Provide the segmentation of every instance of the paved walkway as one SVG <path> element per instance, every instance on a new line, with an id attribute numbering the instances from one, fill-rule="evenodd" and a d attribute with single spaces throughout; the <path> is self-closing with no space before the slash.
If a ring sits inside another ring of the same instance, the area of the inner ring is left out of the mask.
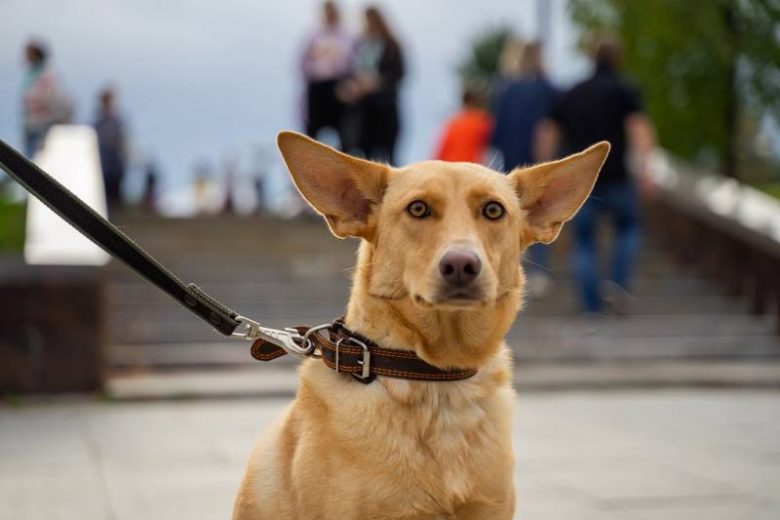
<path id="1" fill-rule="evenodd" d="M 780 518 L 780 393 L 763 391 L 637 391 L 633 392 L 523 393 L 517 402 L 515 420 L 519 505 L 517 518 L 532 520 L 729 519 L 772 520 Z M 248 451 L 257 435 L 285 406 L 287 399 L 259 399 L 129 403 L 94 402 L 78 399 L 0 407 L 0 519 L 103 519 L 186 520 L 227 518 Z"/>

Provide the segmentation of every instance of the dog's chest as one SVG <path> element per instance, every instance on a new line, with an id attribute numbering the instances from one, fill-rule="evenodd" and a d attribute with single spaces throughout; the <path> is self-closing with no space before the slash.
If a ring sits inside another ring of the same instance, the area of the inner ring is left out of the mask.
<path id="1" fill-rule="evenodd" d="M 396 439 L 387 446 L 394 452 L 385 455 L 397 461 L 396 475 L 405 475 L 402 484 L 407 488 L 406 492 L 421 502 L 436 502 L 432 506 L 448 509 L 451 505 L 466 501 L 474 495 L 493 455 L 501 447 L 495 442 L 496 436 L 487 432 L 491 429 L 488 410 L 479 402 L 453 407 L 446 404 L 414 411 L 404 420 L 390 420 L 395 430 L 387 437 Z"/>

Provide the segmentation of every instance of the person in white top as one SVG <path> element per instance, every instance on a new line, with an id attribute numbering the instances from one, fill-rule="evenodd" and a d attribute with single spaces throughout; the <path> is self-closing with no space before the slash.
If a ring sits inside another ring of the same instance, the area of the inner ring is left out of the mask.
<path id="1" fill-rule="evenodd" d="M 345 145 L 343 117 L 345 107 L 336 94 L 336 86 L 351 73 L 351 66 L 353 59 L 354 39 L 342 28 L 339 8 L 334 1 L 325 1 L 322 6 L 323 26 L 307 39 L 302 58 L 301 67 L 306 86 L 305 128 L 308 135 L 315 138 L 323 128 L 332 128 L 338 132 L 342 149 Z"/>
<path id="2" fill-rule="evenodd" d="M 49 128 L 55 124 L 71 122 L 73 113 L 73 105 L 60 83 L 59 79 L 49 65 L 49 52 L 45 45 L 32 39 L 25 47 L 25 56 L 27 68 L 22 87 L 22 113 L 25 155 L 32 157 L 42 145 Z"/>

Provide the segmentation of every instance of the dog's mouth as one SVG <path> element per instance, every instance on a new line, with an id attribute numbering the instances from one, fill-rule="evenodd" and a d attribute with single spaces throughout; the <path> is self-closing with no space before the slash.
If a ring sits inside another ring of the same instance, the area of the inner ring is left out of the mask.
<path id="1" fill-rule="evenodd" d="M 416 303 L 424 307 L 431 308 L 455 308 L 459 309 L 476 307 L 486 304 L 483 292 L 477 288 L 460 288 L 449 290 L 442 290 L 432 299 L 428 299 L 419 294 L 414 295 L 414 299 Z"/>
<path id="2" fill-rule="evenodd" d="M 419 294 L 415 294 L 412 298 L 416 304 L 429 309 L 452 310 L 459 310 L 479 307 L 498 303 L 513 294 L 517 294 L 519 288 L 512 288 L 499 293 L 495 299 L 487 300 L 481 292 L 476 293 L 472 292 L 461 292 L 457 291 L 451 294 L 446 295 L 442 294 L 438 295 L 437 299 L 433 300 L 428 299 Z"/>

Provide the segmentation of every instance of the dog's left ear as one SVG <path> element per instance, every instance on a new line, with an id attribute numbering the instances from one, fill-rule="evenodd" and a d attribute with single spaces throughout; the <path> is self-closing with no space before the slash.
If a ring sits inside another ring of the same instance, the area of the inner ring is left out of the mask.
<path id="1" fill-rule="evenodd" d="M 351 236 L 372 240 L 377 218 L 377 208 L 383 197 L 391 170 L 389 166 L 349 156 L 298 133 L 286 131 L 280 133 L 277 138 L 277 143 L 298 190 L 314 209 L 325 217 L 333 233 L 340 238 Z"/>
<path id="2" fill-rule="evenodd" d="M 610 150 L 610 143 L 602 141 L 579 153 L 563 159 L 526 168 L 519 168 L 513 171 L 509 177 L 514 183 L 522 206 L 527 213 L 527 227 L 524 238 L 526 244 L 541 242 L 547 244 L 555 240 L 559 234 L 563 224 L 574 216 L 591 192 L 599 172 Z"/>

